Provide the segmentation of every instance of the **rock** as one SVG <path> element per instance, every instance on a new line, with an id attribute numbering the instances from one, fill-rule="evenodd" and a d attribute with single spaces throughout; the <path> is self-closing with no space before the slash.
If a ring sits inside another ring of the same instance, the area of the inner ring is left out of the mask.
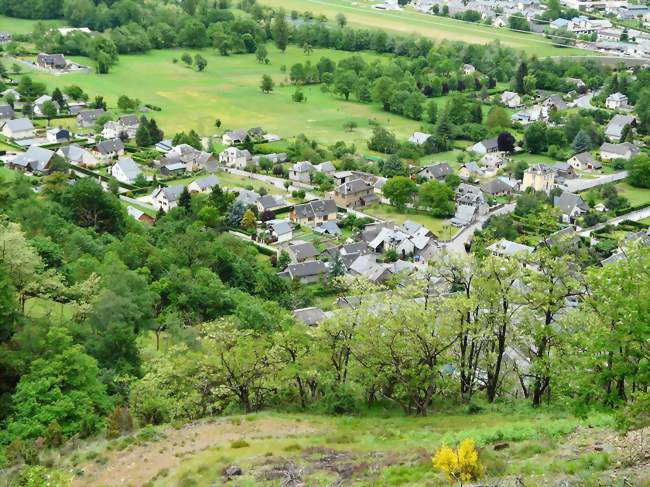
<path id="1" fill-rule="evenodd" d="M 237 466 L 230 466 L 225 470 L 225 474 L 227 477 L 240 476 L 244 473 L 243 472 L 241 468 Z"/>
<path id="2" fill-rule="evenodd" d="M 493 449 L 496 451 L 504 450 L 505 449 L 509 448 L 509 443 L 498 443 L 494 445 Z"/>

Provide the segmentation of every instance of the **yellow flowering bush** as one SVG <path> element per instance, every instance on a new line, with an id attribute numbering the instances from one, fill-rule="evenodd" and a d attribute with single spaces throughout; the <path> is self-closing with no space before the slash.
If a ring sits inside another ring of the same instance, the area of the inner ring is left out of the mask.
<path id="1" fill-rule="evenodd" d="M 432 459 L 433 466 L 446 474 L 450 482 L 468 482 L 479 479 L 484 474 L 484 467 L 481 465 L 478 452 L 472 439 L 464 439 L 455 451 L 445 444 L 436 452 Z"/>

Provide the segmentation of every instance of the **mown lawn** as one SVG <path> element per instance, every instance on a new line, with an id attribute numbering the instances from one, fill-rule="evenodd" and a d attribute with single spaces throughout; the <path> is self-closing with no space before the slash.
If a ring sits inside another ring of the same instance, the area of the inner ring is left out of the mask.
<path id="1" fill-rule="evenodd" d="M 634 187 L 627 183 L 619 183 L 615 186 L 618 190 L 620 195 L 626 197 L 629 201 L 631 206 L 637 206 L 645 204 L 650 204 L 650 189 L 640 188 Z"/>
<path id="2" fill-rule="evenodd" d="M 560 48 L 555 46 L 547 39 L 539 35 L 523 33 L 476 24 L 470 24 L 453 19 L 423 14 L 410 9 L 399 11 L 379 11 L 370 7 L 380 2 L 376 0 L 358 0 L 354 2 L 347 0 L 261 0 L 261 4 L 284 9 L 288 11 L 295 10 L 300 12 L 309 11 L 316 15 L 323 14 L 333 21 L 338 13 L 343 13 L 351 26 L 385 30 L 404 35 L 417 34 L 439 41 L 446 40 L 483 44 L 499 40 L 503 45 L 517 49 L 525 50 L 528 55 L 549 56 L 585 55 L 586 51 L 573 48 Z"/>
<path id="3" fill-rule="evenodd" d="M 336 61 L 358 54 L 371 61 L 380 57 L 370 53 L 351 53 L 332 50 L 316 50 L 308 57 L 301 48 L 290 46 L 284 55 L 268 43 L 270 65 L 259 64 L 253 54 L 222 56 L 212 49 L 205 49 L 200 52 L 209 62 L 206 70 L 200 73 L 184 66 L 180 60 L 183 50 L 162 50 L 136 55 L 123 55 L 108 75 L 86 74 L 76 73 L 58 77 L 34 71 L 33 77 L 46 83 L 49 89 L 75 84 L 80 86 L 91 96 L 103 95 L 111 108 L 115 108 L 119 96 L 127 95 L 163 109 L 152 114 L 162 128 L 170 135 L 183 130 L 196 129 L 201 135 L 209 136 L 231 129 L 261 126 L 268 131 L 287 138 L 303 133 L 324 143 L 331 143 L 341 140 L 357 143 L 357 147 L 366 147 L 366 141 L 373 131 L 369 120 L 376 121 L 394 132 L 401 138 L 406 138 L 420 127 L 420 123 L 382 111 L 379 105 L 347 102 L 337 95 L 322 92 L 320 85 L 307 86 L 302 89 L 308 101 L 299 104 L 291 101 L 295 88 L 289 83 L 288 72 L 292 64 L 309 61 L 316 64 L 323 55 Z M 276 84 L 275 92 L 263 94 L 259 88 L 262 74 L 271 74 Z M 359 127 L 353 131 L 345 131 L 343 124 L 353 120 Z M 88 58 L 74 58 L 85 64 L 93 64 Z M 214 124 L 218 118 L 222 121 L 220 130 Z M 281 66 L 286 66 L 286 72 L 282 72 Z M 198 51 L 187 51 L 194 55 Z"/>
<path id="4" fill-rule="evenodd" d="M 0 32 L 8 32 L 14 34 L 28 34 L 32 33 L 38 20 L 22 19 L 14 18 L 0 15 Z M 61 20 L 44 20 L 43 22 L 47 27 L 56 28 L 64 26 L 65 22 Z"/>
<path id="5" fill-rule="evenodd" d="M 454 234 L 456 230 L 450 230 L 445 224 L 445 220 L 433 217 L 421 211 L 407 209 L 400 211 L 390 205 L 382 204 L 376 204 L 369 207 L 360 209 L 365 213 L 380 219 L 392 221 L 398 224 L 403 224 L 405 221 L 410 220 L 420 224 L 432 231 L 435 235 L 440 236 L 449 237 L 450 231 Z"/>

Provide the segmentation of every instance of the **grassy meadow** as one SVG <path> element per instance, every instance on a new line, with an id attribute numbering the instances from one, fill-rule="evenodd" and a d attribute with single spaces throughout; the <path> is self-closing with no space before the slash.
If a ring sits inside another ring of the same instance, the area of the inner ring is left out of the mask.
<path id="1" fill-rule="evenodd" d="M 31 34 L 38 20 L 14 18 L 0 15 L 0 32 L 8 32 L 14 34 Z M 44 20 L 43 23 L 48 26 L 55 28 L 61 27 L 65 25 L 64 20 Z"/>
<path id="2" fill-rule="evenodd" d="M 79 85 L 92 97 L 103 95 L 111 108 L 115 108 L 119 96 L 126 95 L 163 109 L 153 114 L 160 126 L 169 134 L 184 130 L 196 129 L 201 135 L 208 136 L 224 130 L 262 126 L 268 131 L 288 138 L 303 133 L 324 143 L 332 143 L 339 140 L 356 143 L 359 148 L 363 147 L 372 130 L 368 120 L 374 119 L 401 137 L 407 137 L 421 125 L 417 122 L 382 111 L 380 106 L 349 102 L 330 93 L 322 93 L 320 85 L 303 87 L 307 101 L 299 104 L 292 101 L 291 97 L 295 89 L 288 81 L 288 70 L 294 63 L 310 61 L 315 64 L 324 55 L 336 62 L 353 54 L 334 50 L 316 50 L 308 57 L 301 48 L 290 46 L 284 55 L 269 44 L 270 65 L 257 63 L 254 54 L 222 57 L 215 50 L 205 49 L 200 52 L 209 62 L 205 72 L 198 72 L 183 65 L 180 58 L 184 50 L 162 50 L 136 55 L 123 55 L 108 75 L 84 74 L 72 74 L 56 76 L 34 71 L 33 78 L 46 83 L 51 90 L 56 86 Z M 276 84 L 275 92 L 263 94 L 259 88 L 262 74 L 271 74 Z M 355 121 L 360 127 L 351 132 L 344 130 L 343 123 Z M 368 62 L 379 57 L 373 54 L 361 53 Z M 223 122 L 220 130 L 215 127 L 216 118 Z M 91 63 L 87 58 L 77 58 L 80 62 Z M 287 67 L 287 74 L 280 71 L 283 65 Z"/>
<path id="3" fill-rule="evenodd" d="M 547 56 L 561 56 L 584 55 L 586 51 L 573 48 L 560 48 L 540 35 L 514 32 L 504 28 L 499 29 L 489 26 L 468 23 L 449 18 L 433 16 L 408 9 L 401 11 L 381 11 L 371 8 L 372 4 L 382 3 L 377 0 L 360 0 L 353 2 L 349 0 L 260 0 L 262 4 L 278 8 L 282 7 L 288 11 L 295 10 L 300 12 L 309 11 L 316 15 L 324 14 L 332 21 L 338 13 L 343 13 L 351 26 L 386 30 L 405 35 L 415 34 L 427 37 L 437 41 L 447 40 L 481 44 L 489 43 L 498 40 L 507 47 L 524 50 L 528 55 Z"/>

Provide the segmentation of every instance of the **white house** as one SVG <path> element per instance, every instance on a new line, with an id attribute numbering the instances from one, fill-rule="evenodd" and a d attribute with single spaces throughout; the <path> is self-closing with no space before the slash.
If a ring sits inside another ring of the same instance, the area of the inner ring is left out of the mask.
<path id="1" fill-rule="evenodd" d="M 486 139 L 478 142 L 469 148 L 470 151 L 476 153 L 480 155 L 485 155 L 485 154 L 498 152 L 498 137 L 493 137 L 495 138 Z"/>
<path id="2" fill-rule="evenodd" d="M 248 150 L 241 150 L 236 147 L 231 146 L 226 149 L 219 154 L 219 162 L 229 167 L 240 169 L 245 169 L 246 165 L 253 159 L 252 156 Z"/>
<path id="3" fill-rule="evenodd" d="M 158 210 L 162 209 L 165 213 L 176 207 L 181 194 L 183 192 L 184 186 L 180 185 L 175 185 L 177 186 L 161 187 L 157 188 L 152 194 L 152 198 L 153 206 Z"/>
<path id="4" fill-rule="evenodd" d="M 208 193 L 213 190 L 214 186 L 219 185 L 219 180 L 217 176 L 212 175 L 202 178 L 198 179 L 192 182 L 188 186 L 188 190 L 191 194 L 202 193 Z"/>
<path id="5" fill-rule="evenodd" d="M 520 107 L 522 103 L 521 98 L 519 94 L 514 92 L 506 91 L 501 96 L 501 103 L 507 107 L 511 108 L 515 108 Z"/>
<path id="6" fill-rule="evenodd" d="M 8 138 L 17 140 L 33 138 L 35 135 L 35 130 L 31 120 L 24 118 L 12 120 L 7 121 L 2 129 L 2 134 Z"/>
<path id="7" fill-rule="evenodd" d="M 582 152 L 571 157 L 567 162 L 570 166 L 577 170 L 589 171 L 602 169 L 602 164 L 594 159 L 589 152 Z"/>
<path id="8" fill-rule="evenodd" d="M 139 175 L 142 174 L 139 168 L 133 159 L 129 158 L 124 158 L 115 163 L 110 170 L 112 176 L 119 181 L 128 184 L 133 184 Z"/>
<path id="9" fill-rule="evenodd" d="M 640 149 L 635 146 L 634 144 L 627 142 L 619 144 L 613 144 L 605 141 L 600 148 L 600 158 L 604 161 L 610 161 L 620 159 L 628 160 L 632 157 L 640 153 Z"/>
<path id="10" fill-rule="evenodd" d="M 86 167 L 95 167 L 98 162 L 95 156 L 87 150 L 75 144 L 73 144 L 68 146 L 62 147 L 57 151 L 57 154 L 72 163 L 78 165 Z"/>
<path id="11" fill-rule="evenodd" d="M 231 131 L 225 133 L 222 137 L 222 143 L 228 146 L 237 145 L 243 143 L 248 135 L 246 130 L 240 129 L 239 130 Z"/>
<path id="12" fill-rule="evenodd" d="M 293 181 L 302 183 L 309 184 L 311 180 L 311 173 L 314 169 L 314 166 L 308 161 L 304 161 L 296 163 L 292 166 L 289 172 L 289 179 Z"/>
<path id="13" fill-rule="evenodd" d="M 628 97 L 620 92 L 611 94 L 607 98 L 605 104 L 608 109 L 614 110 L 624 108 L 628 105 Z"/>

